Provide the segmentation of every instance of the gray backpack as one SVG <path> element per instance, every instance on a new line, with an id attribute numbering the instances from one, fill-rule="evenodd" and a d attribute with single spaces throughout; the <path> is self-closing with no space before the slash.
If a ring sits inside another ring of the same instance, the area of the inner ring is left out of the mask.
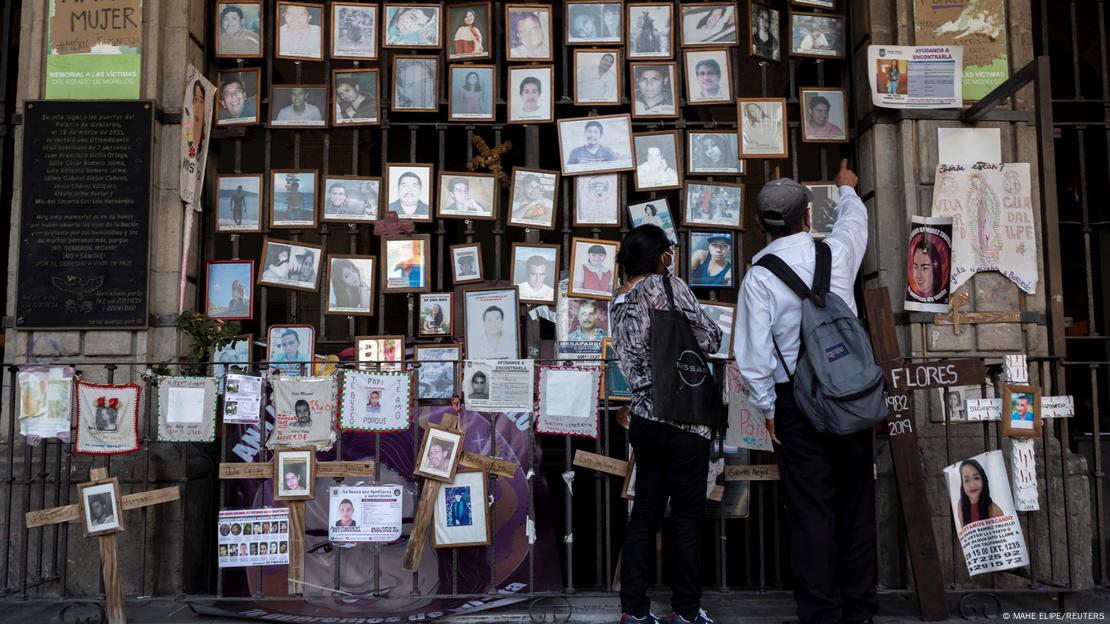
<path id="1" fill-rule="evenodd" d="M 839 296 L 830 291 L 831 269 L 831 249 L 821 240 L 816 245 L 816 265 L 812 289 L 808 287 L 786 263 L 772 254 L 766 255 L 755 264 L 772 272 L 801 298 L 801 341 L 796 371 L 791 374 L 775 340 L 775 350 L 781 363 L 793 382 L 796 403 L 818 432 L 844 435 L 866 430 L 885 420 L 888 414 L 884 396 L 884 377 L 882 369 L 876 365 L 868 336 L 859 319 Z"/>

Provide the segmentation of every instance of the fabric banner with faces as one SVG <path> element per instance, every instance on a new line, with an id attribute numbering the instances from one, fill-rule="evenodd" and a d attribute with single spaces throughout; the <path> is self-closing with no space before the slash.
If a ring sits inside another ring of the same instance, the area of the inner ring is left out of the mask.
<path id="1" fill-rule="evenodd" d="M 315 446 L 318 451 L 329 450 L 336 440 L 334 425 L 336 410 L 336 385 L 334 376 L 322 377 L 297 378 L 277 377 L 271 379 L 274 414 L 274 430 L 267 443 L 269 448 Z"/>
<path id="2" fill-rule="evenodd" d="M 157 436 L 159 441 L 170 442 L 210 442 L 215 440 L 217 396 L 217 383 L 215 377 L 192 377 L 164 376 L 157 379 Z"/>
<path id="3" fill-rule="evenodd" d="M 109 455 L 131 453 L 138 449 L 138 417 L 141 389 L 138 384 L 114 385 L 93 384 L 77 381 L 77 438 L 74 452 L 78 454 Z"/>
<path id="4" fill-rule="evenodd" d="M 20 370 L 18 377 L 19 392 L 18 415 L 21 434 L 30 438 L 46 438 L 55 437 L 66 442 L 70 441 L 70 427 L 72 380 L 73 370 L 69 368 L 54 367 L 48 368 L 36 367 L 28 370 Z"/>

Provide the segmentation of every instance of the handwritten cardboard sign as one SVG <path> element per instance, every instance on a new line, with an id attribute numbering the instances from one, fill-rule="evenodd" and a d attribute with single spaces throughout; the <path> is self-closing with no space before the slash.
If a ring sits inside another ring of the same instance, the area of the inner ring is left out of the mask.
<path id="1" fill-rule="evenodd" d="M 941 360 L 913 363 L 905 366 L 888 368 L 889 389 L 895 393 L 904 393 L 910 391 L 966 385 L 977 385 L 985 382 L 985 369 L 982 360 L 974 358 L 952 360 Z"/>
<path id="2" fill-rule="evenodd" d="M 81 0 L 54 0 L 54 14 L 50 22 L 51 48 L 58 54 L 89 53 L 95 45 L 125 46 L 138 49 L 141 44 L 142 0 L 98 0 L 92 3 Z"/>

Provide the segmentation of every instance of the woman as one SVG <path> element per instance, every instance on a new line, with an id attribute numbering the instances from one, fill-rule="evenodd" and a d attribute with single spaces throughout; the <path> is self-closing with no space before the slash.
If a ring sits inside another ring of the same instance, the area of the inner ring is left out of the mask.
<path id="1" fill-rule="evenodd" d="M 960 463 L 961 486 L 959 507 L 960 511 L 961 526 L 966 526 L 971 523 L 987 519 L 1000 517 L 1004 515 L 1003 511 L 991 500 L 989 482 L 983 467 L 975 459 L 967 459 Z"/>
<path id="2" fill-rule="evenodd" d="M 289 279 L 292 266 L 290 262 L 290 251 L 286 247 L 277 252 L 276 260 L 267 265 L 263 272 L 263 279 L 270 280 L 285 280 Z"/>
<path id="3" fill-rule="evenodd" d="M 712 624 L 700 605 L 700 570 L 701 532 L 704 519 L 711 430 L 708 426 L 679 423 L 655 412 L 652 395 L 651 310 L 668 308 L 664 279 L 672 286 L 675 308 L 685 316 L 702 352 L 713 353 L 719 348 L 723 333 L 705 314 L 692 291 L 683 281 L 667 273 L 674 259 L 673 245 L 659 226 L 647 224 L 636 227 L 623 239 L 617 259 L 628 281 L 618 290 L 611 311 L 611 328 L 622 371 L 633 389 L 630 411 L 629 439 L 637 459 L 636 496 L 625 537 L 621 557 L 621 583 L 622 623 L 660 624 L 660 620 L 650 612 L 647 589 L 655 581 L 651 571 L 655 556 L 655 538 L 669 499 L 673 526 L 667 543 L 671 558 L 670 577 L 675 623 Z"/>
<path id="4" fill-rule="evenodd" d="M 466 74 L 463 87 L 460 92 L 460 99 L 458 103 L 458 113 L 467 114 L 479 114 L 483 113 L 482 107 L 483 91 L 478 73 L 471 71 Z"/>
<path id="5" fill-rule="evenodd" d="M 710 11 L 697 22 L 694 31 L 689 38 L 689 42 L 694 43 L 704 43 L 714 41 L 721 36 L 725 28 L 729 26 L 729 20 L 726 19 L 728 8 L 715 8 Z"/>
<path id="6" fill-rule="evenodd" d="M 476 15 L 475 11 L 471 9 L 467 9 L 464 14 L 463 25 L 458 28 L 455 33 L 453 39 L 455 56 L 478 56 L 486 53 L 483 44 L 483 36 L 480 30 L 475 26 L 476 20 Z"/>
<path id="7" fill-rule="evenodd" d="M 330 306 L 337 309 L 348 309 L 369 310 L 370 304 L 370 288 L 364 284 L 359 270 L 352 260 L 343 258 L 333 260 L 331 265 L 330 284 Z"/>
<path id="8" fill-rule="evenodd" d="M 443 323 L 444 325 L 444 314 L 440 304 L 433 304 L 431 309 L 424 321 L 423 333 L 428 334 L 439 334 L 444 332 Z"/>

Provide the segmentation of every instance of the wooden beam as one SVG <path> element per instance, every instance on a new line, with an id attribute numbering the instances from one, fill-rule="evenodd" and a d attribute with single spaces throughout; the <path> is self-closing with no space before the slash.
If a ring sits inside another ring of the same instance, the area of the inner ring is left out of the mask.
<path id="1" fill-rule="evenodd" d="M 431 523 L 435 500 L 442 484 L 438 481 L 425 479 L 415 515 L 411 534 L 407 543 L 403 560 L 402 569 L 409 572 L 417 572 L 427 536 L 427 532 Z M 451 429 L 458 428 L 458 413 L 449 413 L 443 416 L 440 424 Z"/>
<path id="2" fill-rule="evenodd" d="M 273 474 L 273 465 L 270 463 L 221 463 L 219 466 L 219 472 L 218 477 L 221 479 L 265 479 L 272 478 Z"/>
<path id="3" fill-rule="evenodd" d="M 509 461 L 493 457 L 481 455 L 470 452 L 464 452 L 460 459 L 460 465 L 467 468 L 476 469 L 491 473 L 504 478 L 512 478 L 516 473 L 517 465 Z"/>
<path id="4" fill-rule="evenodd" d="M 724 472 L 726 481 L 767 481 L 780 480 L 779 467 L 775 464 L 759 464 L 757 465 L 732 465 L 726 466 Z"/>
<path id="5" fill-rule="evenodd" d="M 98 536 L 101 570 L 106 600 L 106 607 L 109 624 L 126 624 L 126 618 L 122 586 L 118 563 L 117 533 Z"/>
<path id="6" fill-rule="evenodd" d="M 73 504 L 42 510 L 27 512 L 25 516 L 25 523 L 27 528 L 33 528 L 46 525 L 76 521 L 80 519 L 80 508 L 78 504 Z M 145 492 L 140 492 L 122 496 L 122 507 L 126 510 L 138 509 L 180 499 L 180 490 L 178 486 Z"/>
<path id="7" fill-rule="evenodd" d="M 174 486 L 166 488 L 130 494 L 122 497 L 122 505 L 125 510 L 137 509 L 173 501 L 180 499 L 180 490 L 178 486 Z"/>
<path id="8" fill-rule="evenodd" d="M 304 546 L 305 524 L 305 501 L 288 501 L 289 519 L 289 534 L 288 594 L 299 595 L 304 593 Z"/>
<path id="9" fill-rule="evenodd" d="M 375 465 L 373 460 L 366 461 L 343 461 L 321 462 L 316 462 L 317 477 L 371 477 L 374 475 Z"/>
<path id="10" fill-rule="evenodd" d="M 574 466 L 585 468 L 621 477 L 626 476 L 628 467 L 627 461 L 614 458 L 589 452 L 579 449 L 575 454 L 572 462 Z"/>

